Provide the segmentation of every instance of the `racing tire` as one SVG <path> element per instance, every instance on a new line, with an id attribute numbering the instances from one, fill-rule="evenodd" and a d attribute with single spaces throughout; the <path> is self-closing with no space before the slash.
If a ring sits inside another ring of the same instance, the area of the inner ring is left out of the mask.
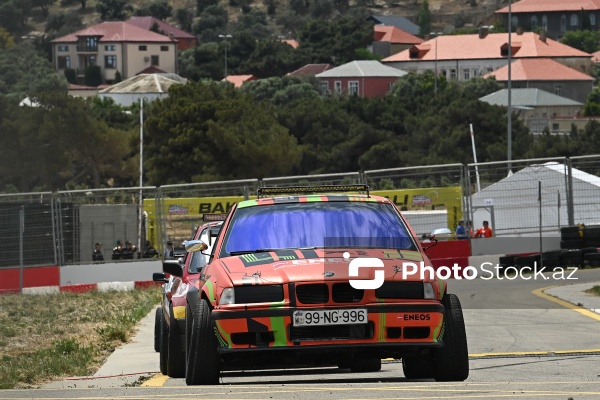
<path id="1" fill-rule="evenodd" d="M 564 240 L 572 239 L 576 239 L 580 237 L 580 231 L 579 226 L 576 225 L 574 226 L 561 227 L 560 232 L 561 230 L 561 239 Z"/>
<path id="2" fill-rule="evenodd" d="M 188 355 L 189 353 L 190 341 L 192 329 L 193 317 L 192 311 L 188 303 L 186 306 L 186 323 L 185 328 L 186 326 L 185 337 L 185 346 L 184 351 L 185 355 L 186 377 L 187 375 Z"/>
<path id="3" fill-rule="evenodd" d="M 443 347 L 435 351 L 433 373 L 433 378 L 437 381 L 463 381 L 467 379 L 469 375 L 469 364 L 466 332 L 462 310 L 460 302 L 457 296 L 453 294 L 446 294 L 442 302 L 445 307 L 444 320 L 444 329 L 442 337 L 444 345 Z"/>
<path id="4" fill-rule="evenodd" d="M 561 255 L 561 265 L 563 268 L 570 267 L 581 267 L 583 263 L 583 256 L 581 250 L 577 250 L 573 249 L 574 250 L 564 250 Z"/>
<path id="5" fill-rule="evenodd" d="M 168 340 L 169 328 L 164 317 L 164 313 L 161 307 L 160 312 L 161 317 L 160 324 L 160 330 L 159 367 L 160 372 L 164 375 L 167 375 L 168 347 Z"/>
<path id="6" fill-rule="evenodd" d="M 350 367 L 351 372 L 363 373 L 370 372 L 377 372 L 381 370 L 381 358 L 357 358 L 352 360 Z"/>
<path id="7" fill-rule="evenodd" d="M 155 352 L 160 352 L 161 335 L 161 319 L 163 318 L 162 313 L 162 308 L 158 307 L 155 312 L 154 338 L 154 348 Z"/>
<path id="8" fill-rule="evenodd" d="M 187 385 L 215 385 L 219 383 L 220 367 L 220 357 L 217 350 L 217 340 L 212 329 L 212 321 L 209 306 L 205 299 L 201 299 L 196 308 L 193 315 L 192 329 L 188 354 L 188 362 L 185 379 Z"/>
<path id="9" fill-rule="evenodd" d="M 600 267 L 600 253 L 589 253 L 584 256 L 584 266 L 586 267 L 595 268 Z"/>
<path id="10" fill-rule="evenodd" d="M 167 376 L 174 378 L 181 378 L 185 377 L 185 370 L 186 366 L 185 361 L 185 354 L 182 347 L 180 331 L 173 313 L 173 308 L 171 305 L 170 310 L 170 319 L 168 339 L 168 349 L 167 372 Z"/>
<path id="11" fill-rule="evenodd" d="M 561 249 L 567 250 L 572 249 L 580 249 L 582 246 L 582 240 L 580 239 L 569 239 L 565 240 L 561 240 L 560 245 Z"/>
<path id="12" fill-rule="evenodd" d="M 410 357 L 402 357 L 402 364 L 404 376 L 408 379 L 430 379 L 434 377 L 433 364 L 430 358 L 426 356 L 414 356 Z"/>

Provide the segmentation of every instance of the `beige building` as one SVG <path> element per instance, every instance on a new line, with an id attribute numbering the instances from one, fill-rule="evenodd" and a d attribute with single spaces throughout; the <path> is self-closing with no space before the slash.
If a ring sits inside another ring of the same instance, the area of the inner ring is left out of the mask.
<path id="1" fill-rule="evenodd" d="M 177 73 L 177 42 L 167 36 L 143 29 L 126 22 L 103 22 L 80 31 L 52 40 L 53 64 L 58 71 L 63 72 L 67 67 L 76 70 L 78 82 L 83 82 L 86 67 L 97 65 L 101 68 L 104 83 L 113 83 L 118 70 L 123 80 L 134 76 L 150 67 L 169 73 Z"/>

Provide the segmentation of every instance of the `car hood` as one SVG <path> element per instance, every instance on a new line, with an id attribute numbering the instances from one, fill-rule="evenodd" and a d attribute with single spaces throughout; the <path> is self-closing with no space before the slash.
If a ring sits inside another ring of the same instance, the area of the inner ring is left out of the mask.
<path id="1" fill-rule="evenodd" d="M 358 271 L 358 276 L 349 276 L 349 264 L 353 259 L 378 258 L 383 262 L 386 280 L 402 280 L 406 262 L 418 265 L 422 261 L 429 266 L 429 260 L 418 251 L 370 249 L 352 250 L 318 250 L 287 250 L 272 252 L 246 254 L 241 256 L 233 256 L 220 259 L 220 263 L 227 272 L 234 286 L 253 284 L 282 284 L 290 282 L 300 282 L 347 281 L 351 279 L 374 279 L 376 268 L 361 267 Z M 405 280 L 422 280 L 419 274 L 408 275 Z M 349 258 L 344 258 L 344 252 L 348 252 Z"/>

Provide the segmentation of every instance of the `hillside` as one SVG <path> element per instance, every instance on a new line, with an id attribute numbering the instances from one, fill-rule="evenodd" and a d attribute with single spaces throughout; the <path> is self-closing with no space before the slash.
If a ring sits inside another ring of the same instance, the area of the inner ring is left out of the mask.
<path id="1" fill-rule="evenodd" d="M 428 0 L 432 18 L 432 25 L 438 30 L 451 31 L 456 27 L 491 23 L 494 11 L 506 5 L 507 0 Z M 50 7 L 46 16 L 40 9 L 34 9 L 28 21 L 28 25 L 33 31 L 44 32 L 48 23 L 57 15 L 61 14 L 70 15 L 81 20 L 84 26 L 89 26 L 100 21 L 100 15 L 96 10 L 96 0 L 85 0 L 85 8 L 81 7 L 82 0 L 57 0 Z M 366 5 L 370 12 L 375 15 L 394 15 L 403 16 L 416 23 L 422 0 L 349 0 L 350 8 Z M 230 21 L 235 21 L 240 14 L 240 4 L 249 3 L 251 7 L 257 7 L 267 11 L 267 4 L 274 4 L 276 12 L 270 16 L 271 23 L 274 28 L 276 34 L 288 36 L 289 31 L 286 26 L 281 25 L 281 15 L 286 13 L 290 8 L 290 3 L 296 0 L 214 0 L 227 9 Z M 166 21 L 178 26 L 175 16 L 178 10 L 185 10 L 195 17 L 198 0 L 166 0 L 172 9 L 171 16 Z M 147 0 L 130 0 L 126 2 L 133 7 L 126 13 L 132 15 L 135 11 L 152 4 Z M 303 0 L 306 4 L 310 4 L 317 0 Z M 333 0 L 334 5 L 340 1 Z M 337 6 L 334 11 L 339 14 Z"/>

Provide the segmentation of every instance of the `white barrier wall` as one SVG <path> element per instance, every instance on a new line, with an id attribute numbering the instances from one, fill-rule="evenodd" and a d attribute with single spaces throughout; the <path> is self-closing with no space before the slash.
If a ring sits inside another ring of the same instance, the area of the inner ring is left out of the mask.
<path id="1" fill-rule="evenodd" d="M 105 282 L 127 282 L 152 281 L 152 274 L 155 272 L 162 272 L 162 262 L 159 260 L 147 260 L 149 261 L 113 262 L 99 263 L 93 264 L 64 266 L 60 268 L 60 286 L 66 286 L 82 284 L 93 284 Z"/>
<path id="2" fill-rule="evenodd" d="M 481 238 L 471 239 L 471 254 L 474 256 L 501 254 L 526 253 L 540 252 L 540 241 L 539 237 L 516 237 L 503 237 Z M 552 236 L 543 236 L 542 241 L 542 251 L 560 250 L 560 244 L 561 238 Z"/>

